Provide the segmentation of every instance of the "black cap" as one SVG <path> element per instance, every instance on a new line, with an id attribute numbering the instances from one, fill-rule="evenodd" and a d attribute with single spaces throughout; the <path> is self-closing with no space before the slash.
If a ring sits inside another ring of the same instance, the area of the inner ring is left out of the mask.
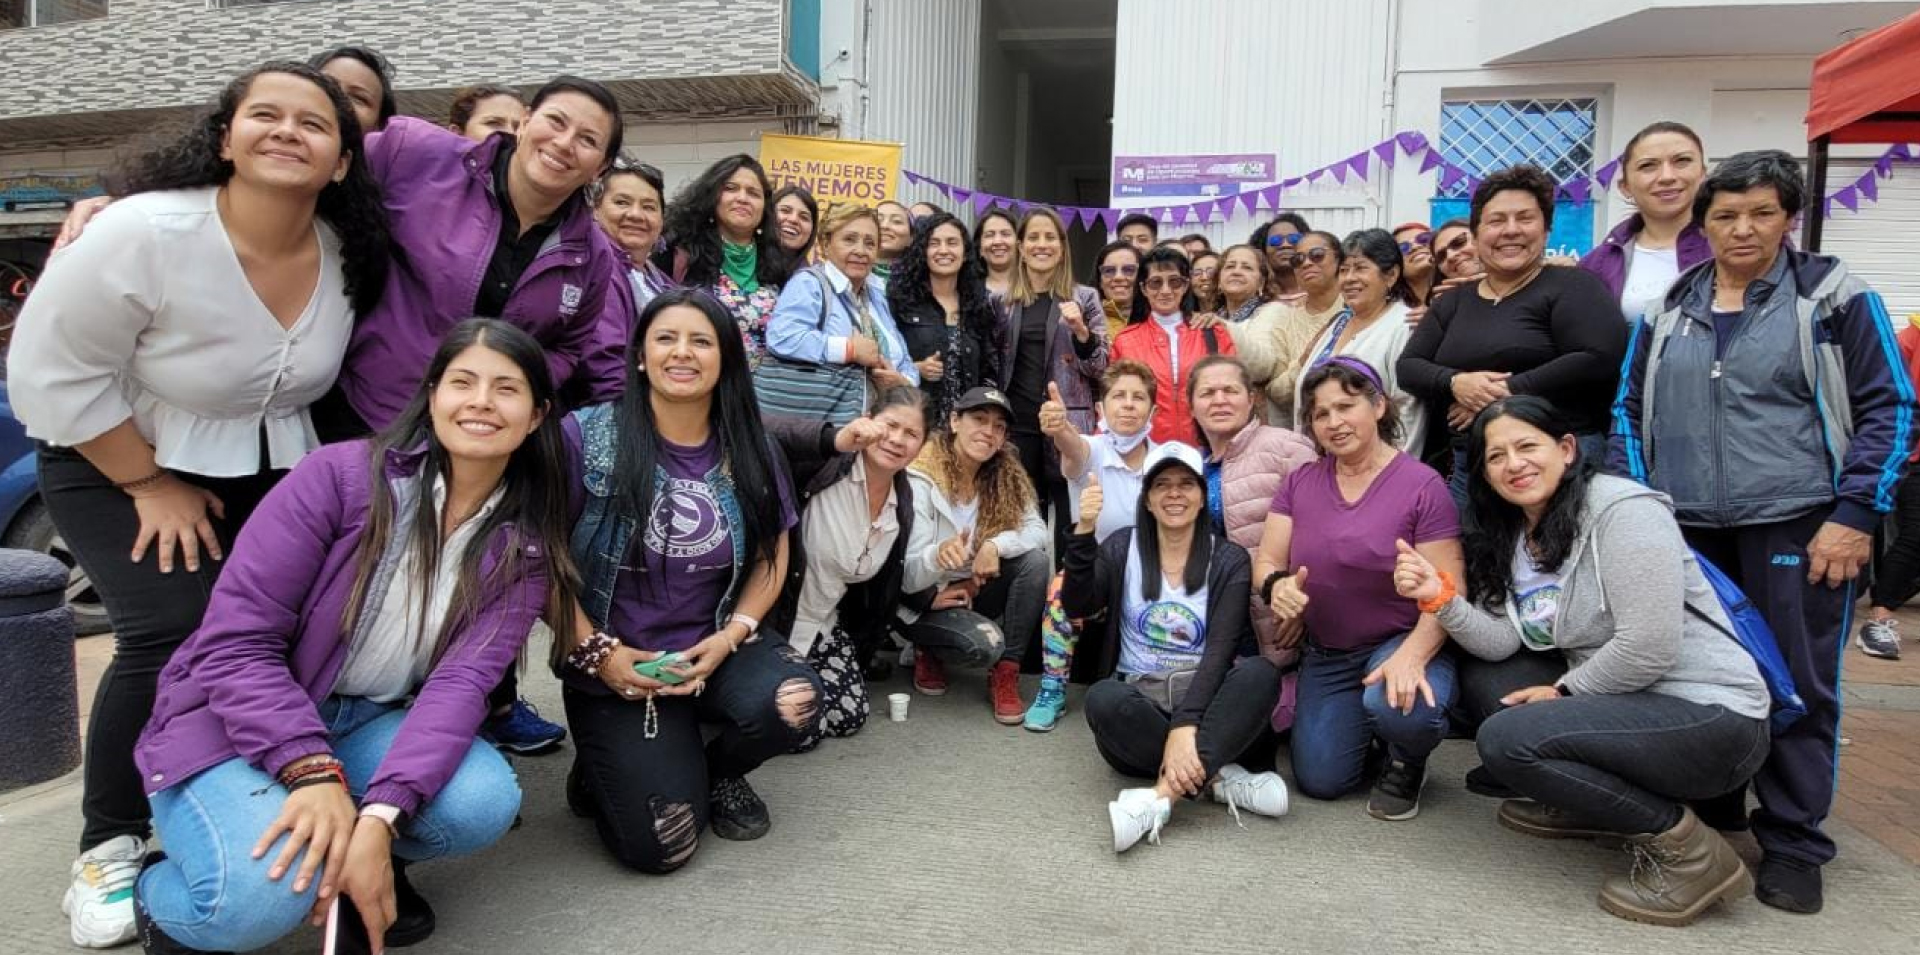
<path id="1" fill-rule="evenodd" d="M 1013 411 L 1007 398 L 1000 389 L 988 386 L 977 386 L 968 390 L 955 405 L 953 411 L 958 414 L 984 407 L 992 407 L 1002 412 L 1011 424 L 1013 417 Z"/>

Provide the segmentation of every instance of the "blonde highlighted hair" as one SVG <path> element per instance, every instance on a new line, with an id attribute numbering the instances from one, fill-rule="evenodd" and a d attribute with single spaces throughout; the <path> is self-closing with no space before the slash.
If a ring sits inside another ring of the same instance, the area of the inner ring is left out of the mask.
<path id="1" fill-rule="evenodd" d="M 1075 287 L 1070 248 L 1067 242 L 1067 230 L 1060 216 L 1053 209 L 1042 206 L 1032 206 L 1021 218 L 1016 232 L 1019 266 L 1014 269 L 1009 293 L 1012 301 L 1023 306 L 1030 305 L 1042 294 L 1050 294 L 1056 303 L 1074 300 Z M 1053 225 L 1059 237 L 1060 251 L 1058 262 L 1048 279 L 1046 287 L 1037 289 L 1032 285 L 1024 257 L 1024 247 L 1029 229 L 1038 220 L 1043 219 Z"/>
<path id="2" fill-rule="evenodd" d="M 815 244 L 824 251 L 833 235 L 853 222 L 863 219 L 872 222 L 877 232 L 880 227 L 877 211 L 872 207 L 850 203 L 838 203 L 831 206 L 822 214 L 816 229 Z"/>
<path id="3" fill-rule="evenodd" d="M 973 541 L 983 542 L 1001 533 L 1020 527 L 1028 509 L 1036 506 L 1038 497 L 1010 442 L 981 466 L 975 476 L 979 507 Z M 960 468 L 954 446 L 957 437 L 951 427 L 943 426 L 925 444 L 911 468 L 929 478 L 950 502 L 959 498 L 957 492 L 961 481 Z"/>

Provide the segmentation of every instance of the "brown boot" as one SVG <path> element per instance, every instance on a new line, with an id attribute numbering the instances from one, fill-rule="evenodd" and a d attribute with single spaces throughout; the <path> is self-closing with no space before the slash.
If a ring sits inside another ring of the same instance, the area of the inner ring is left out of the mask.
<path id="1" fill-rule="evenodd" d="M 1624 837 L 1618 833 L 1584 826 L 1578 819 L 1557 808 L 1526 799 L 1511 799 L 1501 802 L 1497 812 L 1497 819 L 1505 828 L 1542 839 L 1589 839 L 1608 847 L 1617 847 L 1624 843 Z"/>
<path id="2" fill-rule="evenodd" d="M 1627 846 L 1634 859 L 1629 875 L 1608 877 L 1600 893 L 1599 904 L 1610 913 L 1629 920 L 1663 926 L 1683 926 L 1691 923 L 1711 904 L 1751 894 L 1754 880 L 1732 847 L 1719 833 L 1702 823 L 1689 808 L 1684 807 L 1681 821 L 1665 832 L 1628 837 Z"/>

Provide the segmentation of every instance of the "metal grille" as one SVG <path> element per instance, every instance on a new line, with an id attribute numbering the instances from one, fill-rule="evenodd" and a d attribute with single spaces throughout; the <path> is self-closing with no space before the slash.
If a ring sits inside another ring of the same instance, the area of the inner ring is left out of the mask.
<path id="1" fill-rule="evenodd" d="M 1539 165 L 1560 184 L 1592 172 L 1595 147 L 1597 101 L 1593 99 L 1516 99 L 1445 102 L 1442 109 L 1441 151 L 1476 179 L 1502 168 L 1523 163 Z M 1471 191 L 1465 179 L 1440 191 L 1442 197 L 1467 197 Z"/>

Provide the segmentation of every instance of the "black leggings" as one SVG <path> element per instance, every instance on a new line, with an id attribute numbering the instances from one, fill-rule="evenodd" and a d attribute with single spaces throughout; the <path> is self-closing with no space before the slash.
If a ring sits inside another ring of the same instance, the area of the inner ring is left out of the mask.
<path id="1" fill-rule="evenodd" d="M 1920 480 L 1910 479 L 1902 482 L 1898 491 L 1894 513 L 1895 535 L 1880 555 L 1871 592 L 1871 606 L 1895 611 L 1920 592 Z"/>
<path id="2" fill-rule="evenodd" d="M 770 758 L 788 752 L 814 735 L 818 719 L 819 677 L 780 634 L 764 633 L 721 664 L 707 680 L 705 691 L 698 697 L 657 697 L 655 736 L 647 738 L 647 702 L 564 687 L 563 697 L 576 748 L 576 769 L 594 806 L 596 824 L 601 840 L 622 864 L 645 873 L 666 874 L 689 862 L 708 821 L 709 780 L 744 777 Z M 701 723 L 719 723 L 720 733 L 703 745 Z"/>
<path id="3" fill-rule="evenodd" d="M 1267 730 L 1282 685 L 1278 668 L 1261 656 L 1239 658 L 1220 684 L 1199 722 L 1195 747 L 1209 780 L 1224 766 L 1239 759 Z M 1085 701 L 1085 714 L 1099 752 L 1112 768 L 1126 776 L 1157 778 L 1171 724 L 1169 714 L 1132 683 L 1123 682 L 1116 675 L 1090 686 Z"/>
<path id="4" fill-rule="evenodd" d="M 138 564 L 128 560 L 140 522 L 132 500 L 76 450 L 37 445 L 40 491 L 60 536 L 89 577 L 114 627 L 115 653 L 96 690 L 85 746 L 81 852 L 123 835 L 150 836 L 150 811 L 132 755 L 138 736 L 151 716 L 159 675 L 173 653 L 198 627 L 223 564 L 202 553 L 199 571 L 187 571 L 176 549 L 173 572 L 163 575 L 158 568 L 158 544 L 151 546 Z M 252 476 L 224 479 L 181 474 L 182 479 L 212 492 L 224 503 L 224 518 L 209 517 L 224 553 L 231 554 L 238 529 L 284 472 L 266 470 Z"/>

